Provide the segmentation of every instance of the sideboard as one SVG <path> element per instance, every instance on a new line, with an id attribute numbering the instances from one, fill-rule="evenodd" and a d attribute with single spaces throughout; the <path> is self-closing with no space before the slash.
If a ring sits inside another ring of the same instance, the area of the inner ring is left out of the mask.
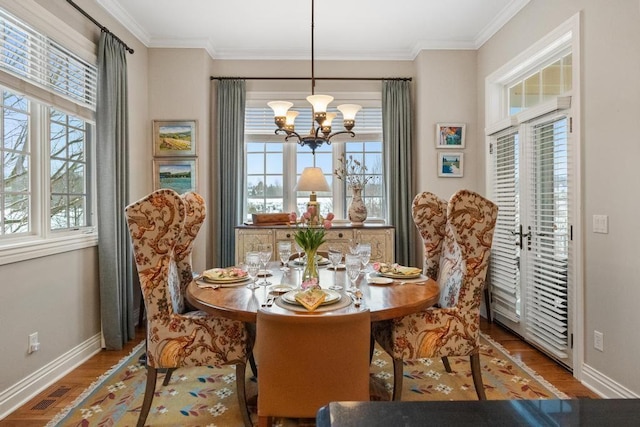
<path id="1" fill-rule="evenodd" d="M 318 250 L 327 251 L 330 246 L 340 246 L 344 253 L 348 253 L 349 240 L 354 239 L 359 242 L 371 244 L 372 252 L 370 262 L 394 262 L 394 250 L 395 230 L 393 226 L 385 225 L 367 225 L 355 227 L 348 224 L 344 225 L 335 225 L 330 229 L 326 231 L 326 241 Z M 257 249 L 259 244 L 266 243 L 272 244 L 273 250 L 272 260 L 279 260 L 277 252 L 277 242 L 283 240 L 293 241 L 294 237 L 295 227 L 285 225 L 269 226 L 241 225 L 236 227 L 235 232 L 236 245 L 235 254 L 235 263 L 239 264 L 244 261 L 245 253 Z"/>

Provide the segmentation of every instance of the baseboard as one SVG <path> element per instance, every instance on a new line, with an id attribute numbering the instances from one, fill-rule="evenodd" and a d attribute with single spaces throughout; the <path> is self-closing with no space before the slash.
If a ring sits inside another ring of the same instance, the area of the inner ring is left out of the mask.
<path id="1" fill-rule="evenodd" d="M 582 368 L 582 376 L 581 383 L 592 390 L 603 398 L 640 398 L 640 396 L 632 391 L 596 370 L 592 367 L 586 364 L 584 364 Z"/>
<path id="2" fill-rule="evenodd" d="M 101 350 L 101 334 L 99 333 L 65 353 L 56 359 L 34 372 L 17 383 L 0 392 L 0 421 L 4 418 L 55 382 L 97 353 Z"/>

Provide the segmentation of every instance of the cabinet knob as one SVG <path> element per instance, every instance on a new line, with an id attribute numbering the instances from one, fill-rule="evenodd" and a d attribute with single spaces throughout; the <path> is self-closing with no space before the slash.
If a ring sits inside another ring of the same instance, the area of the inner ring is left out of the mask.
<path id="1" fill-rule="evenodd" d="M 291 234 L 289 233 L 287 233 L 286 236 L 287 238 L 291 238 Z"/>
<path id="2" fill-rule="evenodd" d="M 343 233 L 340 232 L 338 235 L 339 238 L 342 238 L 343 237 Z"/>

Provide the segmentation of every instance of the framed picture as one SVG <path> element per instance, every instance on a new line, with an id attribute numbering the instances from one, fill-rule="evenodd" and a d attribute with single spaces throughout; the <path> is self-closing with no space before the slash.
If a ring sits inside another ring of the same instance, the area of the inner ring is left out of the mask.
<path id="1" fill-rule="evenodd" d="M 465 124 L 455 123 L 438 123 L 436 126 L 436 148 L 465 148 Z"/>
<path id="2" fill-rule="evenodd" d="M 443 177 L 463 177 L 463 152 L 444 152 L 442 153 L 438 153 L 438 176 Z"/>
<path id="3" fill-rule="evenodd" d="M 196 120 L 184 121 L 163 121 L 153 120 L 153 126 L 154 156 L 166 157 L 187 156 L 196 156 Z"/>
<path id="4" fill-rule="evenodd" d="M 196 179 L 197 175 L 195 159 L 153 159 L 154 189 L 167 188 L 172 189 L 181 194 L 191 191 L 196 191 Z"/>

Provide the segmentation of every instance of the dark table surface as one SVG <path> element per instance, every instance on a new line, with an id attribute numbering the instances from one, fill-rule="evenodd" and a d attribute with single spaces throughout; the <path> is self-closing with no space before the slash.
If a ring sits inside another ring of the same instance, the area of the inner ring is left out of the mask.
<path id="1" fill-rule="evenodd" d="M 640 399 L 577 399 L 573 400 L 517 400 L 485 401 L 441 401 L 419 402 L 333 402 L 319 410 L 316 421 L 316 427 L 383 427 L 444 426 L 560 426 L 640 426 Z"/>

